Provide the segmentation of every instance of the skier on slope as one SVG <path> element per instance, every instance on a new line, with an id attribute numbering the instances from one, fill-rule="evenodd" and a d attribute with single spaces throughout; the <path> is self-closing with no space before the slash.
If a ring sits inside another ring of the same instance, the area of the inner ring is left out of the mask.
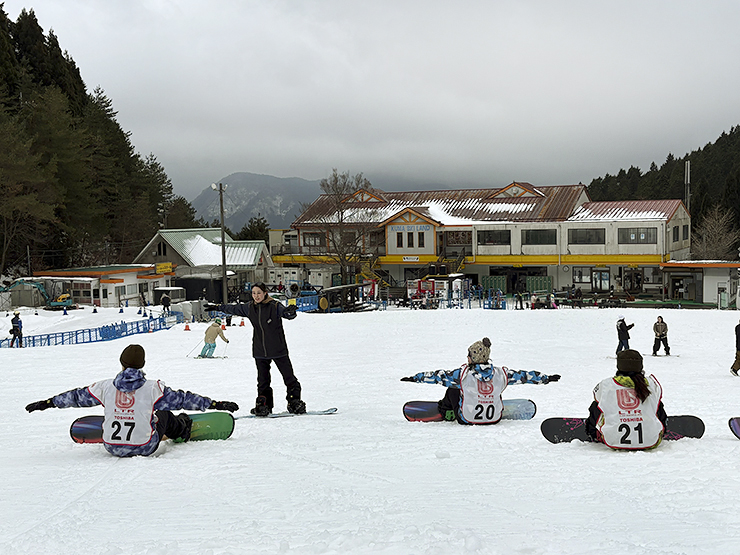
<path id="1" fill-rule="evenodd" d="M 601 442 L 614 449 L 647 449 L 655 447 L 661 442 L 665 428 L 667 417 L 662 401 L 662 388 L 653 374 L 646 378 L 643 368 L 643 359 L 639 352 L 628 349 L 617 354 L 617 369 L 616 376 L 602 381 L 594 389 L 594 400 L 589 409 L 589 416 L 586 422 L 586 433 L 592 441 Z"/>
<path id="2" fill-rule="evenodd" d="M 468 350 L 467 363 L 454 370 L 439 370 L 431 372 L 422 372 L 409 377 L 401 378 L 401 381 L 422 383 L 440 383 L 448 388 L 444 397 L 438 404 L 438 409 L 445 419 L 450 421 L 455 420 L 462 424 L 495 424 L 501 419 L 503 412 L 503 402 L 500 395 L 508 385 L 523 383 L 545 384 L 559 380 L 561 376 L 556 374 L 548 376 L 534 371 L 516 371 L 503 367 L 492 366 L 489 360 L 491 343 L 489 338 L 485 337 L 471 345 Z"/>
<path id="3" fill-rule="evenodd" d="M 208 409 L 234 412 L 238 410 L 238 404 L 227 401 L 217 401 L 189 392 L 171 389 L 158 380 L 147 380 L 142 369 L 145 363 L 145 352 L 141 346 L 132 344 L 125 348 L 120 356 L 121 372 L 114 378 L 97 382 L 89 386 L 64 392 L 49 399 L 32 403 L 25 407 L 28 412 L 57 408 L 104 406 L 103 440 L 105 448 L 110 454 L 120 457 L 140 455 L 147 456 L 155 452 L 163 438 L 189 440 L 192 423 L 190 417 L 185 412 L 176 416 L 170 411 L 180 409 L 204 411 Z"/>
<path id="4" fill-rule="evenodd" d="M 229 304 L 223 305 L 207 304 L 204 308 L 248 318 L 253 327 L 252 351 L 257 369 L 257 397 L 255 405 L 251 412 L 257 416 L 264 417 L 271 413 L 274 405 L 270 371 L 271 361 L 274 361 L 282 376 L 287 392 L 286 396 L 288 413 L 301 414 L 306 412 L 305 402 L 301 400 L 301 385 L 296 377 L 290 360 L 282 322 L 282 319 L 291 320 L 296 317 L 296 305 L 286 306 L 270 297 L 265 284 L 260 282 L 252 286 L 252 301 L 242 304 Z"/>
<path id="5" fill-rule="evenodd" d="M 221 318 L 215 318 L 211 325 L 206 328 L 204 339 L 204 346 L 198 358 L 212 358 L 216 347 L 216 339 L 220 336 L 228 345 L 229 341 L 225 336 L 221 327 L 222 322 Z"/>

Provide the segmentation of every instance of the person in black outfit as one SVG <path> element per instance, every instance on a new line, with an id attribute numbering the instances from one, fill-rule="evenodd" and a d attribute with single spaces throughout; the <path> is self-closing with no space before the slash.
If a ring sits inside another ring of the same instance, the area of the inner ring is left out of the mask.
<path id="1" fill-rule="evenodd" d="M 306 412 L 305 402 L 301 400 L 301 385 L 296 377 L 289 357 L 287 344 L 284 333 L 282 319 L 293 320 L 296 316 L 296 305 L 286 306 L 270 297 L 263 282 L 252 285 L 252 301 L 242 304 L 225 304 L 219 305 L 207 304 L 204 310 L 217 310 L 224 313 L 248 318 L 253 327 L 253 343 L 252 348 L 257 370 L 257 396 L 255 408 L 251 412 L 258 416 L 266 416 L 271 413 L 274 406 L 273 393 L 271 386 L 270 366 L 273 360 L 280 372 L 287 390 L 287 408 L 290 413 L 301 414 Z"/>
<path id="2" fill-rule="evenodd" d="M 23 347 L 22 342 L 22 322 L 20 318 L 20 313 L 16 310 L 12 319 L 11 320 L 12 327 L 10 331 L 11 331 L 12 337 L 10 344 L 11 349 L 17 339 L 19 349 Z"/>
<path id="3" fill-rule="evenodd" d="M 619 315 L 617 320 L 616 327 L 618 335 L 618 346 L 616 352 L 617 356 L 623 349 L 630 349 L 629 344 L 629 337 L 630 339 L 629 331 L 634 325 L 634 323 L 627 325 L 625 322 L 625 316 Z"/>
<path id="4" fill-rule="evenodd" d="M 740 323 L 735 327 L 736 343 L 736 359 L 731 367 L 730 371 L 733 375 L 738 376 L 738 371 L 740 371 Z"/>
<path id="5" fill-rule="evenodd" d="M 160 301 L 163 308 L 163 314 L 167 314 L 168 315 L 170 314 L 170 310 L 171 298 L 165 293 L 161 296 Z"/>

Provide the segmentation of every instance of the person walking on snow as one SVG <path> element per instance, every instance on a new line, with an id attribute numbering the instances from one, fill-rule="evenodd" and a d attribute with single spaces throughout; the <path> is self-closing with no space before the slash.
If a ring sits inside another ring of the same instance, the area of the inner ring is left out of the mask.
<path id="1" fill-rule="evenodd" d="M 301 386 L 295 375 L 289 356 L 282 320 L 293 320 L 296 316 L 296 308 L 294 304 L 286 306 L 270 297 L 264 283 L 260 282 L 252 286 L 252 301 L 242 304 L 231 304 L 221 305 L 207 304 L 205 308 L 248 318 L 253 327 L 252 351 L 257 369 L 257 397 L 255 405 L 251 412 L 257 416 L 266 416 L 271 413 L 274 405 L 270 371 L 271 362 L 274 361 L 282 376 L 287 392 L 287 410 L 294 414 L 302 414 L 306 412 L 305 402 L 301 400 Z"/>
<path id="2" fill-rule="evenodd" d="M 561 376 L 556 374 L 548 376 L 534 371 L 516 371 L 503 367 L 492 366 L 489 360 L 491 343 L 489 338 L 485 337 L 470 346 L 468 352 L 467 363 L 452 371 L 442 370 L 418 373 L 413 376 L 401 378 L 401 381 L 423 383 L 440 383 L 448 388 L 444 397 L 438 404 L 438 411 L 449 421 L 456 420 L 462 424 L 495 424 L 501 419 L 503 408 L 501 394 L 508 385 L 523 383 L 545 384 L 558 381 Z M 479 406 L 486 407 L 481 412 Z"/>
<path id="3" fill-rule="evenodd" d="M 617 369 L 616 376 L 602 381 L 594 388 L 594 400 L 589 409 L 589 416 L 586 421 L 586 432 L 591 441 L 601 442 L 614 449 L 628 449 L 632 450 L 649 449 L 657 446 L 661 441 L 664 433 L 667 417 L 662 401 L 662 388 L 653 374 L 646 378 L 643 368 L 643 359 L 639 352 L 628 349 L 617 354 Z"/>
<path id="4" fill-rule="evenodd" d="M 619 343 L 617 348 L 616 353 L 617 354 L 624 349 L 629 349 L 629 331 L 634 325 L 634 323 L 627 325 L 625 322 L 625 317 L 619 314 L 616 325 Z"/>
<path id="5" fill-rule="evenodd" d="M 216 347 L 216 339 L 220 336 L 228 345 L 229 341 L 225 336 L 221 327 L 222 322 L 221 318 L 215 318 L 211 325 L 206 328 L 204 341 L 205 343 L 199 356 L 199 358 L 212 358 Z"/>
<path id="6" fill-rule="evenodd" d="M 667 341 L 667 337 L 668 327 L 661 316 L 657 316 L 657 322 L 653 325 L 653 329 L 655 336 L 652 355 L 656 357 L 662 343 L 666 355 L 670 355 L 670 348 Z"/>
<path id="7" fill-rule="evenodd" d="M 160 298 L 160 302 L 162 306 L 162 311 L 163 315 L 168 315 L 170 314 L 170 310 L 171 298 L 165 292 Z"/>
<path id="8" fill-rule="evenodd" d="M 20 316 L 20 312 L 16 310 L 12 319 L 11 320 L 12 327 L 10 331 L 13 336 L 10 343 L 10 347 L 12 348 L 15 341 L 17 340 L 18 344 L 18 348 L 22 348 L 22 322 Z"/>
<path id="9" fill-rule="evenodd" d="M 163 438 L 189 440 L 193 420 L 184 412 L 176 416 L 170 411 L 180 409 L 197 411 L 214 410 L 238 411 L 237 403 L 226 401 L 215 401 L 194 393 L 171 389 L 158 380 L 148 380 L 142 370 L 145 363 L 145 350 L 139 345 L 132 344 L 125 348 L 119 358 L 122 368 L 115 378 L 97 382 L 87 387 L 71 390 L 42 401 L 31 403 L 24 408 L 29 412 L 51 408 L 88 407 L 100 405 L 104 406 L 103 441 L 105 449 L 114 456 L 125 457 L 140 455 L 147 456 L 155 452 Z"/>
<path id="10" fill-rule="evenodd" d="M 740 323 L 735 327 L 736 343 L 736 357 L 734 362 L 731 367 L 730 371 L 733 375 L 738 376 L 738 371 L 740 371 Z"/>

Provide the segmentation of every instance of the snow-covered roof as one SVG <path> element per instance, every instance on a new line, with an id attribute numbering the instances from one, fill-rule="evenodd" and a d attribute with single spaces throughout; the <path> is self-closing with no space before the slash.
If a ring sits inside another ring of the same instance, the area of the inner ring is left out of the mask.
<path id="1" fill-rule="evenodd" d="M 191 237 L 182 240 L 182 250 L 178 252 L 188 263 L 191 267 L 204 266 L 222 266 L 222 255 L 220 235 L 217 242 L 210 240 L 199 234 L 195 234 Z M 232 241 L 225 241 L 226 266 L 233 269 L 245 269 L 257 267 L 265 245 L 264 241 Z"/>
<path id="2" fill-rule="evenodd" d="M 577 208 L 573 215 L 567 218 L 567 221 L 600 221 L 604 220 L 613 221 L 638 221 L 653 220 L 668 221 L 682 205 L 681 200 L 644 200 L 587 202 Z"/>

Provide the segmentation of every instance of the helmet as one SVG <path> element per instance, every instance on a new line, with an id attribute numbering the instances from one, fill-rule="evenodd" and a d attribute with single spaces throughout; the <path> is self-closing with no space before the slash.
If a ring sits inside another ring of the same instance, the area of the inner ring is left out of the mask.
<path id="1" fill-rule="evenodd" d="M 221 324 L 222 321 L 221 318 L 217 318 L 219 317 L 215 318 L 215 320 L 214 320 L 216 324 Z"/>
<path id="2" fill-rule="evenodd" d="M 15 315 L 20 315 L 20 312 L 17 310 L 16 310 L 12 313 Z"/>

